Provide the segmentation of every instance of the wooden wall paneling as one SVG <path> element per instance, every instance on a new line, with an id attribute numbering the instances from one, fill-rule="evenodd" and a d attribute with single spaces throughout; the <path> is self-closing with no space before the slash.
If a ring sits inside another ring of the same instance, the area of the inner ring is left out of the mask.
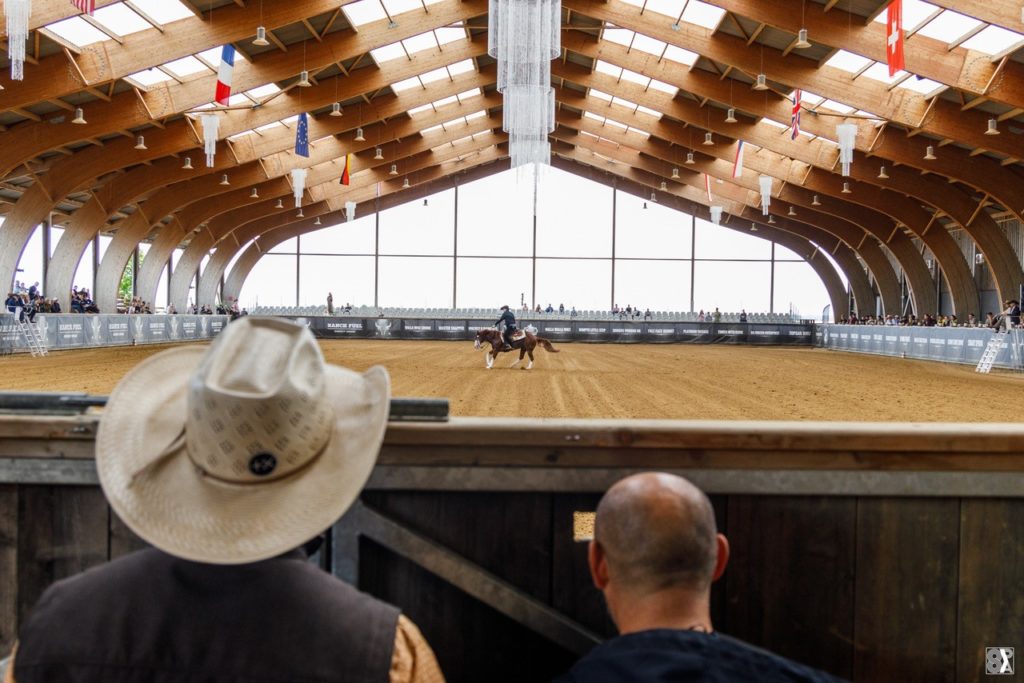
<path id="1" fill-rule="evenodd" d="M 856 594 L 854 680 L 941 683 L 956 680 L 958 563 L 959 547 L 960 501 L 956 499 L 882 499 L 858 499 L 857 524 Z"/>
<path id="2" fill-rule="evenodd" d="M 735 496 L 728 500 L 728 535 L 732 553 L 725 577 L 728 597 L 727 622 L 729 634 L 782 655 L 846 678 L 853 674 L 854 566 L 856 547 L 856 502 L 854 498 Z"/>
<path id="3" fill-rule="evenodd" d="M 587 557 L 589 543 L 573 541 L 573 512 L 594 512 L 601 497 L 601 494 L 562 494 L 554 496 L 553 505 L 552 571 L 552 607 L 604 637 L 613 637 L 617 632 L 608 612 L 601 592 L 594 586 L 590 576 Z"/>
<path id="4" fill-rule="evenodd" d="M 18 584 L 19 576 L 17 571 L 19 530 L 18 521 L 18 485 L 5 485 L 0 487 L 0 659 L 7 655 L 16 639 L 18 619 Z"/>
<path id="5" fill-rule="evenodd" d="M 1024 500 L 965 499 L 961 502 L 960 519 L 960 549 L 957 644 L 957 680 L 964 683 L 984 678 L 986 647 L 1016 647 L 1017 671 L 1021 671 L 1020 659 L 1024 652 L 1024 545 L 1013 540 L 1024 527 Z"/>

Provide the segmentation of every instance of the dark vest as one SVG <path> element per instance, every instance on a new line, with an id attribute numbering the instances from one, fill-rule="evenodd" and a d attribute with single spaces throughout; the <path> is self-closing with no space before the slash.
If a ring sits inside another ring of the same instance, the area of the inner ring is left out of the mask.
<path id="1" fill-rule="evenodd" d="M 389 680 L 399 610 L 362 593 L 308 563 L 300 552 L 258 563 L 235 566 L 215 566 L 184 561 L 155 550 L 144 550 L 58 583 L 47 590 L 20 631 L 14 674 L 18 683 L 80 683 L 95 681 L 126 683 L 318 682 L 385 683 Z"/>

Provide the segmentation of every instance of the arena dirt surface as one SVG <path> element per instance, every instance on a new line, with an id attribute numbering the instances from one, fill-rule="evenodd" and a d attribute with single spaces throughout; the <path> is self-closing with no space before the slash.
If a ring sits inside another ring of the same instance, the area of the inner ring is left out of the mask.
<path id="1" fill-rule="evenodd" d="M 1019 422 L 1024 406 L 1024 376 L 1009 374 L 977 375 L 971 367 L 810 349 L 681 345 L 618 345 L 558 344 L 559 355 L 538 349 L 533 370 L 506 369 L 515 357 L 502 353 L 492 371 L 484 368 L 483 352 L 474 350 L 471 342 L 365 341 L 324 341 L 323 348 L 328 361 L 361 370 L 380 363 L 390 370 L 395 396 L 450 398 L 453 415 L 536 417 L 886 421 Z M 167 346 L 53 352 L 46 360 L 21 356 L 0 358 L 0 389 L 32 391 L 77 391 L 107 395 L 127 369 Z"/>

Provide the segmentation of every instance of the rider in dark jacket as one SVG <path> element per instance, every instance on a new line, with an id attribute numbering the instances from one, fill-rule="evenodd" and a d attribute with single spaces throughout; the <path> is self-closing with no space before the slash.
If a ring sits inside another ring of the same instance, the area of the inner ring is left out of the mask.
<path id="1" fill-rule="evenodd" d="M 503 322 L 505 326 L 503 337 L 506 351 L 511 349 L 512 335 L 516 328 L 516 318 L 507 305 L 501 307 L 502 314 L 495 324 L 499 329 Z"/>

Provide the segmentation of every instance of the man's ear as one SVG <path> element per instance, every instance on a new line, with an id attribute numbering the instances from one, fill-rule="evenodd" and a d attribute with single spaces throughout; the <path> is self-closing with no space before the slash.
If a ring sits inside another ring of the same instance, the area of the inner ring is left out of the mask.
<path id="1" fill-rule="evenodd" d="M 607 562 L 606 556 L 603 549 L 596 540 L 590 540 L 588 547 L 588 564 L 593 582 L 596 588 L 603 591 L 609 582 Z"/>
<path id="2" fill-rule="evenodd" d="M 729 543 L 726 537 L 719 532 L 716 536 L 717 553 L 715 566 L 712 578 L 712 581 L 716 581 L 721 577 L 725 570 L 729 559 L 730 553 Z"/>

